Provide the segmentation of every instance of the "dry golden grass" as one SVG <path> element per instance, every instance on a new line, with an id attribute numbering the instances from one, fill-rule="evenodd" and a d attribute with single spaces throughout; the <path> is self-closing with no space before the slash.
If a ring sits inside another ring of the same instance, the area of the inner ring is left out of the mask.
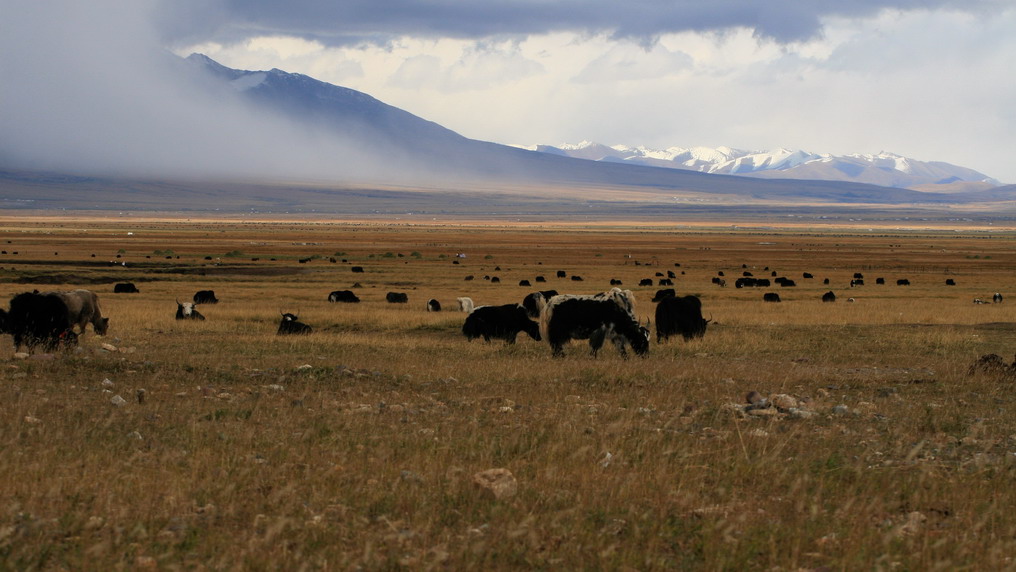
<path id="1" fill-rule="evenodd" d="M 18 361 L 4 349 L 0 405 L 0 567 L 7 569 L 733 569 L 1014 569 L 1016 403 L 1012 382 L 966 373 L 977 356 L 994 351 L 1007 359 L 1016 351 L 1016 301 L 975 307 L 971 299 L 1016 291 L 1015 237 L 1005 236 L 721 231 L 670 232 L 651 227 L 487 227 L 50 219 L 19 219 L 0 227 L 2 294 L 77 287 L 94 289 L 111 324 L 109 336 L 83 335 L 80 351 Z M 651 317 L 653 288 L 634 288 L 640 278 L 678 271 L 677 291 L 699 294 L 715 322 L 702 340 L 653 343 L 648 358 L 622 361 L 610 347 L 592 360 L 584 343 L 572 343 L 563 359 L 551 359 L 549 347 L 521 336 L 515 346 L 464 340 L 461 312 L 425 313 L 424 301 L 436 297 L 449 311 L 463 294 L 482 304 L 513 303 L 538 286 L 578 293 L 602 292 L 615 277 L 636 291 L 641 316 Z M 807 399 L 808 418 L 747 416 L 736 407 L 750 390 Z M 762 304 L 762 291 L 732 288 L 743 263 L 761 277 L 765 266 L 797 279 L 798 287 L 779 289 L 783 304 Z M 472 484 L 473 473 L 507 467 L 519 481 L 517 495 L 497 501 Z M 222 302 L 201 307 L 206 322 L 175 321 L 175 300 L 212 287 Z M 316 333 L 295 340 L 275 336 L 279 310 L 297 311 Z M 362 304 L 328 304 L 326 295 L 359 281 Z M 112 295 L 113 282 L 134 281 L 141 294 Z M 408 306 L 384 303 L 388 290 L 408 292 Z M 515 284 L 540 274 L 549 281 L 526 289 Z M 558 268 L 585 278 L 580 283 L 553 277 Z M 727 289 L 709 283 L 718 269 L 726 272 Z M 849 278 L 860 270 L 868 285 L 850 289 Z M 834 305 L 818 301 L 829 288 L 841 297 Z M 909 277 L 912 287 L 895 287 L 897 277 Z"/>

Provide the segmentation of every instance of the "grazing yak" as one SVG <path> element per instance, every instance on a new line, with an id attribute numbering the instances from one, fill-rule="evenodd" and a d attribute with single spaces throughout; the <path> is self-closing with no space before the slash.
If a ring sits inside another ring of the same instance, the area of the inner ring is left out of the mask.
<path id="1" fill-rule="evenodd" d="M 827 303 L 836 302 L 836 296 L 833 291 L 829 291 L 823 294 L 821 298 L 822 302 Z"/>
<path id="2" fill-rule="evenodd" d="M 178 308 L 174 319 L 181 320 L 186 319 L 205 320 L 205 317 L 197 311 L 195 302 L 185 302 L 181 303 L 178 299 L 176 301 Z"/>
<path id="3" fill-rule="evenodd" d="M 139 293 L 138 289 L 133 283 L 127 282 L 129 283 L 118 283 L 114 285 L 113 293 Z"/>
<path id="4" fill-rule="evenodd" d="M 765 293 L 763 297 L 763 302 L 781 302 L 779 294 L 773 292 L 769 293 Z"/>
<path id="5" fill-rule="evenodd" d="M 431 312 L 441 312 L 441 305 L 439 301 L 435 299 L 430 299 L 426 304 L 426 311 Z"/>
<path id="6" fill-rule="evenodd" d="M 999 292 L 995 292 L 993 296 L 993 303 L 999 303 L 1003 302 L 1003 297 Z"/>
<path id="7" fill-rule="evenodd" d="M 30 351 L 36 346 L 41 344 L 46 351 L 53 351 L 60 345 L 68 346 L 77 343 L 77 336 L 73 331 L 69 318 L 67 306 L 59 296 L 34 292 L 25 292 L 11 298 L 9 313 L 0 309 L 0 331 L 12 334 L 16 353 L 23 345 Z"/>
<path id="8" fill-rule="evenodd" d="M 658 344 L 673 335 L 679 334 L 687 341 L 699 337 L 703 337 L 711 320 L 707 320 L 702 317 L 701 306 L 701 301 L 697 296 L 690 295 L 681 297 L 672 296 L 663 298 L 657 305 L 655 312 L 656 328 L 656 340 Z"/>
<path id="9" fill-rule="evenodd" d="M 193 297 L 193 302 L 196 304 L 215 304 L 219 302 L 213 290 L 202 290 L 196 292 Z"/>
<path id="10" fill-rule="evenodd" d="M 489 342 L 492 338 L 504 340 L 508 344 L 514 344 L 519 332 L 525 332 L 536 341 L 540 341 L 541 337 L 538 323 L 531 320 L 525 308 L 519 304 L 508 304 L 499 306 L 478 306 L 467 317 L 461 330 L 469 341 L 480 337 Z"/>
<path id="11" fill-rule="evenodd" d="M 335 303 L 341 302 L 342 303 L 359 303 L 360 300 L 356 294 L 350 290 L 339 290 L 331 292 L 328 296 L 328 301 Z"/>
<path id="12" fill-rule="evenodd" d="M 588 339 L 594 358 L 606 339 L 610 339 L 622 357 L 627 357 L 626 346 L 630 345 L 638 356 L 645 355 L 649 349 L 649 330 L 640 325 L 635 317 L 635 300 L 631 291 L 614 288 L 609 291 L 591 296 L 561 295 L 552 297 L 541 315 L 541 327 L 555 357 L 563 355 L 563 345 L 574 339 Z"/>
<path id="13" fill-rule="evenodd" d="M 71 328 L 78 325 L 79 333 L 83 334 L 87 325 L 91 323 L 96 334 L 105 335 L 108 329 L 109 318 L 102 316 L 98 301 L 98 297 L 94 292 L 84 289 L 77 289 L 72 291 L 56 292 L 47 292 L 43 294 L 57 296 L 62 300 L 68 311 L 68 322 Z"/>
<path id="14" fill-rule="evenodd" d="M 282 318 L 279 327 L 277 331 L 277 335 L 303 335 L 312 333 L 312 327 L 299 321 L 296 314 L 282 312 Z"/>
<path id="15" fill-rule="evenodd" d="M 406 293 L 394 292 L 388 292 L 386 295 L 386 301 L 389 303 L 408 303 L 408 296 Z"/>

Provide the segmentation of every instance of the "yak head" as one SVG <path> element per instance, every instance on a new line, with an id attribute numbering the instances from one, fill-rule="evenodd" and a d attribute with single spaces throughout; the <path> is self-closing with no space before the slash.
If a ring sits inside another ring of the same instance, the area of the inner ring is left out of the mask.
<path id="1" fill-rule="evenodd" d="M 177 300 L 178 309 L 177 307 L 176 319 L 192 319 L 205 320 L 204 316 L 199 313 L 196 308 L 196 304 L 192 302 L 181 302 Z"/>

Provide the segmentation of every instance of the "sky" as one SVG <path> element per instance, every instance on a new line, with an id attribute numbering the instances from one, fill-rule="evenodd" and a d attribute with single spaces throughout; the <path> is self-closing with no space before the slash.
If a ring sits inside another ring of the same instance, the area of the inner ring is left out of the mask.
<path id="1" fill-rule="evenodd" d="M 262 133 L 271 131 L 275 140 L 309 139 L 266 117 L 254 117 L 225 96 L 206 99 L 185 82 L 167 54 L 203 53 L 227 66 L 247 70 L 283 69 L 358 90 L 472 138 L 516 145 L 578 143 L 584 140 L 654 148 L 726 146 L 749 150 L 784 148 L 836 154 L 892 152 L 926 161 L 943 161 L 972 168 L 1006 183 L 1016 183 L 1016 21 L 1016 3 L 1006 0 L 637 0 L 434 0 L 250 1 L 228 0 L 0 0 L 0 160 L 44 167 L 65 162 L 86 166 L 212 173 L 254 164 L 268 170 L 286 167 L 313 170 L 326 157 L 356 155 L 350 143 L 312 134 L 316 145 L 294 144 L 266 150 Z"/>

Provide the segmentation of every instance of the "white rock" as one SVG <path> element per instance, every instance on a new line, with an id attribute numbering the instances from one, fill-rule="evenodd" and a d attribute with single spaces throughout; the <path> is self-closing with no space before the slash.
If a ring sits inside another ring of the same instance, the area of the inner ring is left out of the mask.
<path id="1" fill-rule="evenodd" d="M 104 387 L 112 387 L 114 386 L 114 382 L 108 378 L 105 378 L 100 384 Z"/>
<path id="2" fill-rule="evenodd" d="M 110 401 L 113 405 L 118 406 L 122 406 L 126 404 L 126 400 L 119 395 L 115 395 Z"/>

